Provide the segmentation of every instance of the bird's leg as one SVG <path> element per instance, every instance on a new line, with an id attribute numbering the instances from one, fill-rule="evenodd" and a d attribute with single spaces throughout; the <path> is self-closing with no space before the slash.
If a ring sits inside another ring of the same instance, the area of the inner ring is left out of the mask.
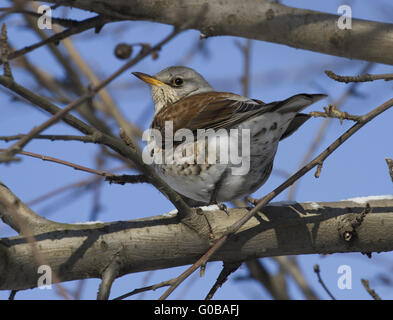
<path id="1" fill-rule="evenodd" d="M 210 204 L 213 204 L 217 205 L 218 209 L 224 211 L 229 217 L 229 211 L 227 205 L 226 205 L 222 202 L 217 202 L 215 198 L 211 198 Z"/>
<path id="2" fill-rule="evenodd" d="M 219 186 L 220 185 L 216 184 L 215 188 L 212 193 L 209 204 L 213 204 L 217 205 L 219 209 L 223 211 L 229 216 L 229 214 L 228 207 L 222 202 L 218 203 L 216 199 L 219 187 Z"/>
<path id="3" fill-rule="evenodd" d="M 220 210 L 224 211 L 229 217 L 229 211 L 227 206 L 223 203 L 216 203 L 216 204 Z"/>
<path id="4" fill-rule="evenodd" d="M 217 202 L 217 198 L 218 192 L 224 179 L 226 175 L 225 172 L 224 172 L 216 183 L 212 192 L 210 200 L 210 204 L 216 204 L 220 210 L 224 211 L 229 217 L 229 213 L 228 208 L 223 202 Z"/>
<path id="5" fill-rule="evenodd" d="M 217 202 L 215 198 L 211 198 L 210 204 L 214 204 L 217 205 L 218 208 L 223 211 L 229 216 L 229 211 L 227 206 L 222 202 Z"/>

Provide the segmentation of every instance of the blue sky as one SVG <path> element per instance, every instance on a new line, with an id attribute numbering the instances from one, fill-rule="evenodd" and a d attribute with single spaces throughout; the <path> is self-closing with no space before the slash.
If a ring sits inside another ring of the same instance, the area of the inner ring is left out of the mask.
<path id="1" fill-rule="evenodd" d="M 296 193 L 296 201 L 335 201 L 360 196 L 392 194 L 393 186 L 387 171 L 385 157 L 393 158 L 392 128 L 393 112 L 392 108 L 365 126 L 325 161 L 320 178 L 315 180 L 314 170 L 302 178 Z M 259 41 L 252 41 L 251 72 L 249 96 L 266 102 L 283 99 L 298 93 L 326 93 L 333 102 L 347 89 L 348 85 L 331 80 L 322 72 L 327 69 L 343 75 L 357 75 L 367 62 L 335 57 Z M 382 285 L 377 275 L 390 272 L 393 265 L 391 253 L 374 254 L 372 260 L 359 253 L 347 254 L 333 254 L 328 256 L 310 255 L 299 256 L 298 261 L 308 281 L 321 298 L 329 299 L 318 283 L 312 267 L 319 263 L 324 281 L 337 299 L 370 299 L 360 282 L 361 278 L 369 279 L 372 287 L 385 299 L 393 298 L 391 287 Z M 161 49 L 158 59 L 146 58 L 107 87 L 125 117 L 146 130 L 154 114 L 149 88 L 131 75 L 131 70 L 154 74 L 166 67 L 179 64 L 199 40 L 198 31 L 185 31 Z M 92 30 L 71 38 L 74 44 L 96 74 L 103 79 L 124 63 L 113 55 L 114 48 L 119 42 L 135 43 L 142 42 L 157 43 L 171 31 L 172 27 L 153 23 L 128 21 L 106 25 L 98 36 Z M 88 173 L 79 172 L 69 168 L 23 156 L 23 161 L 0 167 L 0 179 L 25 203 L 56 188 L 91 177 Z M 97 219 L 101 221 L 127 220 L 161 214 L 173 209 L 173 205 L 149 184 L 124 186 L 102 183 L 100 191 L 101 210 Z M 234 41 L 245 43 L 245 39 L 230 37 L 214 37 L 206 40 L 205 49 L 188 62 L 187 66 L 195 68 L 218 90 L 242 93 L 240 78 L 243 72 L 243 56 Z M 75 192 L 68 192 L 31 207 L 36 212 L 56 221 L 71 223 L 90 220 L 94 195 L 79 189 Z M 25 103 L 13 100 L 3 89 L 0 93 L 0 136 L 24 133 L 47 119 L 48 115 Z M 324 120 L 319 118 L 310 120 L 295 134 L 281 143 L 276 156 L 274 168 L 291 173 L 295 172 Z M 90 167 L 96 167 L 95 158 L 99 151 L 98 146 L 72 142 L 33 141 L 26 146 L 25 150 L 52 156 Z M 358 85 L 358 96 L 349 98 L 342 107 L 344 111 L 355 114 L 364 114 L 392 97 L 392 82 L 376 81 Z M 256 281 L 241 281 L 236 279 L 247 275 L 247 268 L 242 266 L 216 294 L 215 299 L 265 299 L 270 297 Z M 147 273 L 131 274 L 116 280 L 110 297 L 115 297 L 138 287 L 159 282 L 177 276 L 186 266 Z M 205 296 L 217 277 L 222 263 L 208 263 L 205 276 L 201 278 L 195 272 L 170 298 L 199 299 Z M 359 0 L 350 2 L 354 18 L 391 22 L 392 5 L 387 0 L 372 1 Z M 26 29 L 21 18 L 16 15 L 7 17 L 8 35 L 11 43 L 16 49 L 37 42 L 37 36 Z M 63 70 L 45 47 L 28 54 L 28 58 L 42 69 L 59 77 L 65 76 Z M 281 1 L 286 5 L 335 13 L 341 1 L 289 1 Z M 350 122 L 333 121 L 317 151 L 319 153 L 351 126 Z M 60 299 L 54 290 L 33 289 L 17 293 L 16 299 Z M 336 284 L 340 275 L 336 272 L 341 264 L 352 267 L 352 290 L 340 290 Z M 13 70 L 16 81 L 36 92 L 46 94 L 31 77 L 15 66 Z M 285 178 L 273 172 L 266 184 L 252 196 L 259 198 L 283 182 Z M 99 279 L 86 280 L 82 299 L 95 299 Z M 60 122 L 44 133 L 77 133 Z M 375 64 L 369 73 L 391 73 L 391 66 Z M 92 15 L 74 9 L 67 12 L 69 18 L 82 19 Z M 0 237 L 15 235 L 14 231 L 4 224 L 0 224 Z M 297 299 L 304 298 L 290 280 L 290 294 Z M 278 266 L 270 259 L 262 259 L 270 271 L 276 272 Z M 305 111 L 321 110 L 327 102 L 320 102 Z M 162 290 L 145 294 L 143 298 L 158 298 Z M 104 164 L 107 169 L 120 165 L 113 160 Z M 77 287 L 77 281 L 64 284 L 71 291 Z M 274 200 L 286 200 L 289 193 L 285 192 Z M 1 291 L 0 299 L 8 299 L 8 292 Z M 4 142 L 0 142 L 0 149 L 8 145 Z M 63 11 L 59 8 L 54 15 L 60 15 Z"/>

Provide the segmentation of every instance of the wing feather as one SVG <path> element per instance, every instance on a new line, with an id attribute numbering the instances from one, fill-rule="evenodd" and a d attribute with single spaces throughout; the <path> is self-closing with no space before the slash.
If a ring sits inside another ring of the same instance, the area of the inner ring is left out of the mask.
<path id="1" fill-rule="evenodd" d="M 325 95 L 317 94 L 301 94 L 293 96 L 285 100 L 264 104 L 262 102 L 245 98 L 234 94 L 222 92 L 210 92 L 193 95 L 180 100 L 174 104 L 161 109 L 154 118 L 151 127 L 161 130 L 164 135 L 165 121 L 173 121 L 173 128 L 175 133 L 177 129 L 187 128 L 195 132 L 198 129 L 213 129 L 217 130 L 222 128 L 227 129 L 232 128 L 245 121 L 259 115 L 270 112 L 276 112 L 285 113 L 290 112 L 297 113 L 313 103 L 325 97 Z"/>

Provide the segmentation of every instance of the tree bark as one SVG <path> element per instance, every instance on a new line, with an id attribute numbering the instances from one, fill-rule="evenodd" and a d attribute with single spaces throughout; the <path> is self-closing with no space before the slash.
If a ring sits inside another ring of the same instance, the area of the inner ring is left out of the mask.
<path id="1" fill-rule="evenodd" d="M 0 290 L 18 290 L 36 287 L 38 278 L 42 275 L 37 273 L 39 265 L 43 263 L 49 266 L 61 281 L 91 278 L 101 278 L 116 258 L 116 277 L 135 272 L 160 269 L 191 264 L 204 254 L 214 240 L 209 241 L 201 237 L 194 231 L 178 221 L 176 214 L 170 213 L 150 218 L 106 223 L 80 224 L 62 224 L 45 220 L 45 228 L 34 234 L 34 245 L 24 235 L 0 239 Z M 307 203 L 297 203 L 289 205 L 272 205 L 264 208 L 262 212 L 250 220 L 213 256 L 212 260 L 233 261 L 243 261 L 253 258 L 287 255 L 346 252 L 358 252 L 367 253 L 393 250 L 393 199 L 387 198 L 383 200 L 370 200 L 371 213 L 364 214 L 365 204 L 350 201 Z M 220 210 L 203 210 L 216 239 L 230 226 L 248 212 L 247 208 L 230 209 L 229 215 Z M 359 218 L 364 220 L 359 224 Z"/>
<path id="2" fill-rule="evenodd" d="M 203 37 L 226 35 L 266 41 L 282 44 L 297 48 L 353 59 L 357 59 L 393 65 L 393 24 L 376 22 L 358 19 L 352 19 L 352 28 L 343 30 L 338 27 L 337 23 L 340 16 L 316 11 L 294 8 L 264 0 L 245 0 L 241 1 L 225 0 L 191 0 L 187 1 L 179 0 L 93 0 L 62 0 L 61 4 L 96 12 L 107 17 L 131 20 L 144 20 L 179 26 L 188 29 L 198 29 Z M 48 0 L 47 2 L 56 3 L 60 0 Z"/>

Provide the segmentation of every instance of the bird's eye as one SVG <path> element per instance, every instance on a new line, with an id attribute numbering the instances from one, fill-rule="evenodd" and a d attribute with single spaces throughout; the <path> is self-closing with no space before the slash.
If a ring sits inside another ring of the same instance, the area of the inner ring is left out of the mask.
<path id="1" fill-rule="evenodd" d="M 183 79 L 178 77 L 173 80 L 174 85 L 179 86 L 181 86 L 183 83 Z"/>

